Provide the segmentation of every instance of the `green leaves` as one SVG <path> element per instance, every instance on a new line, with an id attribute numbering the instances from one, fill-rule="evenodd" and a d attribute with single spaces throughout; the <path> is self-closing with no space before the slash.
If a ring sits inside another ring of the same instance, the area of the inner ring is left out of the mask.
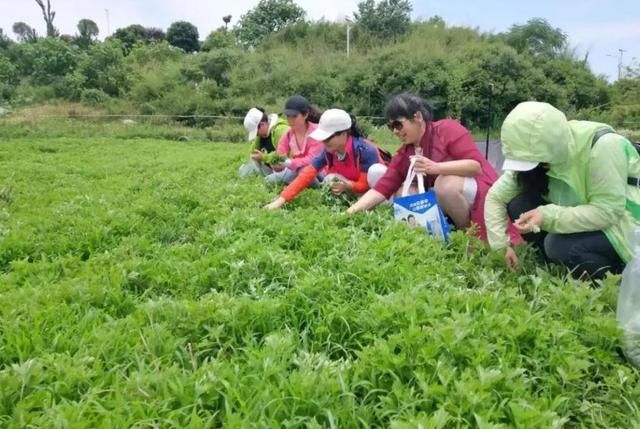
<path id="1" fill-rule="evenodd" d="M 280 155 L 276 152 L 269 152 L 271 153 L 264 154 L 262 159 L 265 164 L 272 165 L 280 164 L 284 162 L 286 158 L 285 157 Z"/>
<path id="2" fill-rule="evenodd" d="M 304 21 L 305 11 L 292 0 L 261 0 L 255 7 L 240 17 L 239 23 L 235 26 L 234 31 L 239 42 L 246 47 L 255 47 L 268 36 L 296 23 Z"/>
<path id="3" fill-rule="evenodd" d="M 597 290 L 537 265 L 529 252 L 522 253 L 524 273 L 507 273 L 500 255 L 491 254 L 477 239 L 455 231 L 448 246 L 393 220 L 388 206 L 355 216 L 342 215 L 323 203 L 323 190 L 311 190 L 277 213 L 260 208 L 274 196 L 260 178 L 237 181 L 237 165 L 246 159 L 246 146 L 125 138 L 116 138 L 15 138 L 0 146 L 0 384 L 0 420 L 8 427 L 52 427 L 52 423 L 83 428 L 152 426 L 165 427 L 289 427 L 496 428 L 633 427 L 640 422 L 640 376 L 616 352 L 621 340 L 613 313 L 618 284 L 611 278 Z"/>

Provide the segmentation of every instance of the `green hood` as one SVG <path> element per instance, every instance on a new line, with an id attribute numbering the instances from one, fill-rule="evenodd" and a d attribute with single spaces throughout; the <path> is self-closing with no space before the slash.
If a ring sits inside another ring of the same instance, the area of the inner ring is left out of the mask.
<path id="1" fill-rule="evenodd" d="M 640 189 L 626 185 L 626 177 L 640 177 L 640 158 L 627 139 L 612 133 L 602 137 L 599 144 L 592 147 L 593 138 L 599 130 L 612 127 L 605 124 L 587 121 L 568 121 L 563 113 L 546 103 L 534 102 L 525 102 L 518 105 L 506 118 L 501 131 L 502 147 L 505 160 L 523 161 L 548 164 L 549 187 L 548 204 L 538 207 L 544 217 L 543 230 L 559 234 L 602 230 L 624 261 L 630 260 L 632 253 L 629 237 L 638 223 L 634 218 L 634 210 L 640 206 Z M 505 174 L 494 185 L 488 195 L 485 211 L 489 240 L 500 245 L 507 241 L 504 237 L 505 206 L 521 191 L 515 174 Z"/>
<path id="2" fill-rule="evenodd" d="M 545 163 L 550 165 L 567 163 L 575 149 L 575 143 L 567 119 L 563 113 L 547 103 L 533 102 L 523 102 L 510 112 L 503 124 L 501 132 L 502 149 L 505 159 Z"/>
<path id="3" fill-rule="evenodd" d="M 505 159 L 545 163 L 549 165 L 548 175 L 565 183 L 574 191 L 580 203 L 586 202 L 586 196 L 585 169 L 590 163 L 591 140 L 598 130 L 611 127 L 605 124 L 585 121 L 568 121 L 562 112 L 549 104 L 538 102 L 522 102 L 511 111 L 503 123 L 501 132 L 502 148 Z"/>

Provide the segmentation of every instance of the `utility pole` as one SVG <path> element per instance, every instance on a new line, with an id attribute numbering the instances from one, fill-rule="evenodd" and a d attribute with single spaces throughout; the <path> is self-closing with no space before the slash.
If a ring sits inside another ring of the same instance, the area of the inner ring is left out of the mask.
<path id="1" fill-rule="evenodd" d="M 107 28 L 107 35 L 111 35 L 110 28 L 109 9 L 105 9 L 106 18 Z"/>
<path id="2" fill-rule="evenodd" d="M 345 19 L 347 27 L 347 57 L 349 57 L 350 53 L 350 25 L 352 24 L 352 20 L 348 17 L 345 17 Z"/>
<path id="3" fill-rule="evenodd" d="M 626 50 L 620 49 L 618 49 L 619 53 L 618 72 L 618 78 L 619 80 L 622 79 L 623 59 L 623 55 Z"/>

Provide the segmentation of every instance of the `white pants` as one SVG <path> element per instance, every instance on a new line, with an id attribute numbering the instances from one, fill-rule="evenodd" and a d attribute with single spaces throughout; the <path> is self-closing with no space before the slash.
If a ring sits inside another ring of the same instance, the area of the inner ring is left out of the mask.
<path id="1" fill-rule="evenodd" d="M 462 192 L 465 199 L 469 206 L 473 206 L 477 192 L 477 182 L 475 178 L 471 177 L 464 177 L 463 188 Z M 386 173 L 388 167 L 383 164 L 378 163 L 371 166 L 368 171 L 368 182 L 369 188 L 373 188 L 384 174 Z"/>

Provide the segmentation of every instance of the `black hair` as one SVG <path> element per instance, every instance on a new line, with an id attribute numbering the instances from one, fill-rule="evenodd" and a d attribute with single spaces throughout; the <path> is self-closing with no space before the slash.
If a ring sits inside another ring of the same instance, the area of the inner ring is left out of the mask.
<path id="1" fill-rule="evenodd" d="M 259 150 L 263 152 L 275 152 L 275 146 L 272 140 L 271 132 L 265 137 L 259 136 Z M 259 123 L 268 123 L 269 121 L 268 115 L 267 115 L 265 110 L 261 107 L 255 106 L 256 109 L 262 112 L 263 116 Z"/>
<path id="2" fill-rule="evenodd" d="M 416 95 L 408 93 L 403 93 L 393 97 L 386 105 L 384 115 L 387 121 L 395 120 L 400 118 L 404 118 L 412 120 L 417 112 L 421 113 L 424 120 L 427 122 L 431 121 L 433 117 L 433 111 L 431 106 L 422 98 Z"/>
<path id="3" fill-rule="evenodd" d="M 315 106 L 309 103 L 309 102 L 304 96 L 298 95 L 293 95 L 286 100 L 285 107 L 285 112 L 289 110 L 297 112 L 301 114 L 306 115 L 306 122 L 319 123 L 320 117 L 322 115 L 322 111 Z"/>
<path id="4" fill-rule="evenodd" d="M 307 115 L 307 119 L 306 117 L 307 122 L 318 124 L 321 116 L 322 115 L 322 111 L 315 106 L 311 105 L 310 105 L 307 111 L 302 113 Z"/>
<path id="5" fill-rule="evenodd" d="M 357 122 L 356 117 L 352 114 L 348 112 L 347 112 L 350 117 L 351 121 L 351 127 L 348 129 L 339 131 L 333 134 L 334 135 L 340 134 L 344 132 L 355 138 L 362 138 L 366 137 L 360 129 L 357 124 Z"/>
<path id="6" fill-rule="evenodd" d="M 548 165 L 540 162 L 533 170 L 517 172 L 517 181 L 523 193 L 531 195 L 546 196 L 548 192 L 549 183 L 548 170 Z"/>
<path id="7" fill-rule="evenodd" d="M 361 138 L 365 137 L 362 132 L 357 123 L 357 119 L 356 118 L 353 114 L 349 113 L 348 113 L 351 119 L 351 126 L 349 130 L 348 131 L 351 136 L 355 138 Z"/>

